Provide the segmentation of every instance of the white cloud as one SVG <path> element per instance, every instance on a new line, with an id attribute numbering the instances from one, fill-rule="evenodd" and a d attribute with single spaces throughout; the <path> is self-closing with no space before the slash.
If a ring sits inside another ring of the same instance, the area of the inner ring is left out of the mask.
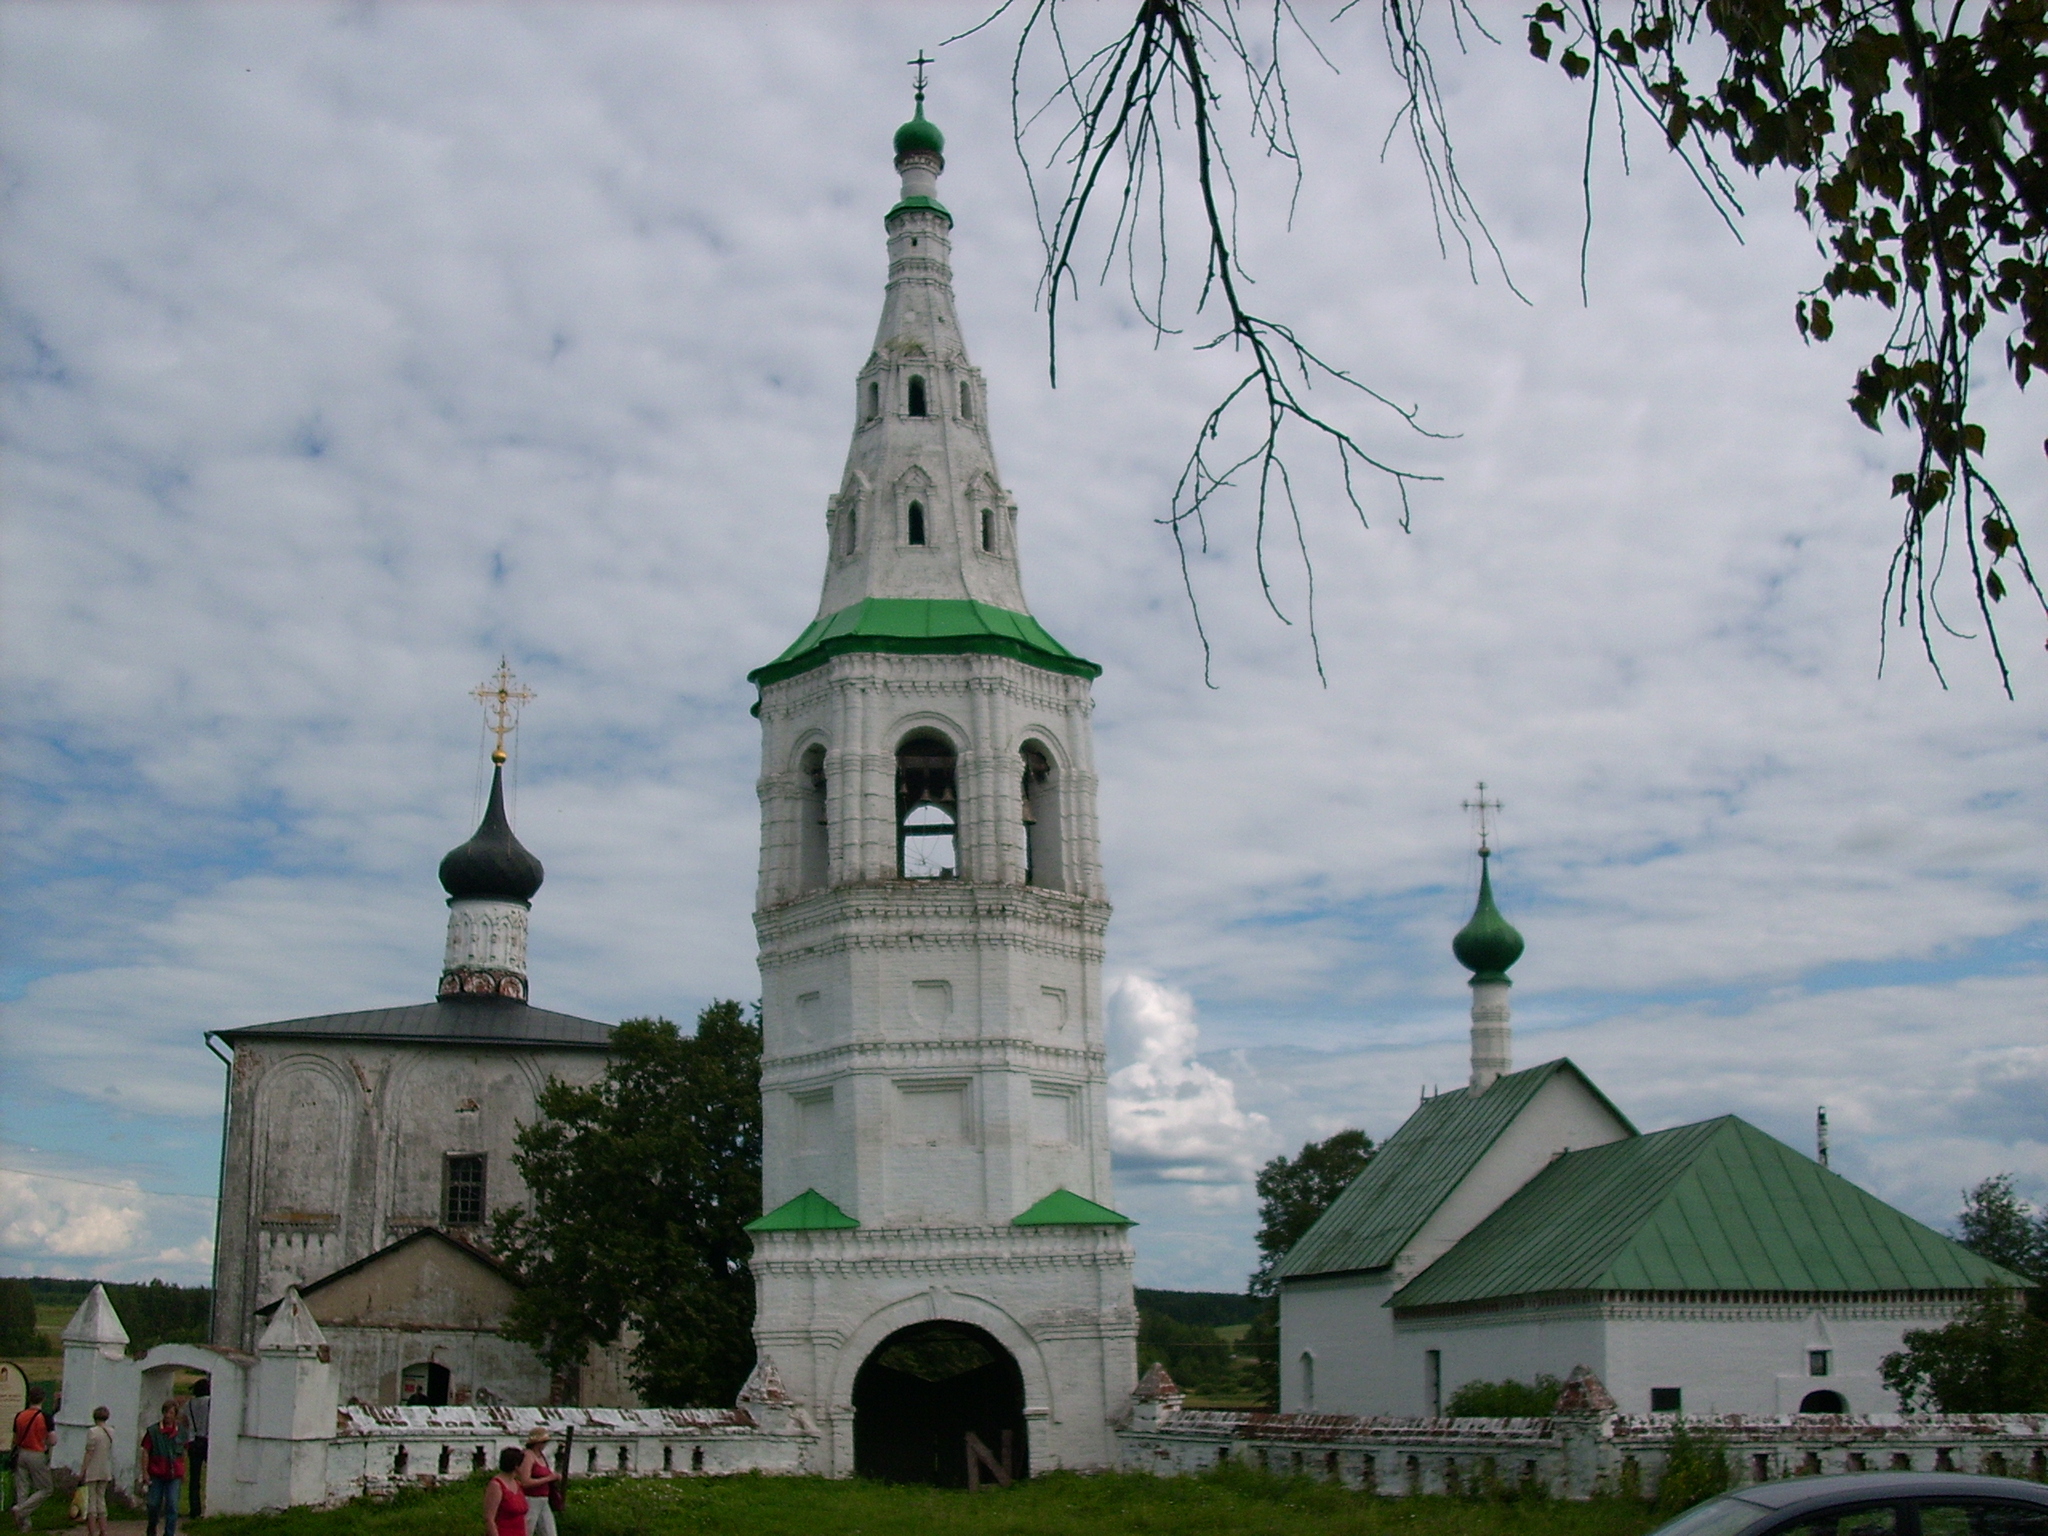
<path id="1" fill-rule="evenodd" d="M 140 1190 L 122 1192 L 0 1170 L 0 1251 L 26 1259 L 97 1260 L 128 1253 L 147 1230 Z"/>
<path id="2" fill-rule="evenodd" d="M 1125 974 L 1107 987 L 1112 1050 L 1124 1063 L 1110 1074 L 1108 1108 L 1112 1150 L 1119 1174 L 1127 1180 L 1217 1187 L 1193 1192 L 1196 1204 L 1234 1206 L 1272 1140 L 1266 1117 L 1239 1109 L 1231 1080 L 1196 1058 L 1199 1030 L 1191 997 L 1143 976 Z"/>
<path id="3" fill-rule="evenodd" d="M 971 0 L 914 7 L 0 6 L 0 128 L 9 158 L 0 604 L 9 721 L 5 1095 L 11 1133 L 89 1161 L 117 1105 L 138 1166 L 153 1135 L 188 1191 L 210 1181 L 220 1078 L 200 1030 L 425 997 L 441 944 L 434 862 L 473 825 L 477 734 L 466 691 L 506 652 L 541 692 L 522 733 L 518 825 L 550 871 L 533 916 L 535 1000 L 604 1019 L 749 995 L 757 738 L 744 679 L 810 619 L 857 371 L 880 303 L 890 130 L 906 106 L 900 59 L 983 13 Z M 1868 1144 L 1868 1177 L 1918 1208 L 2035 1146 L 1999 1138 L 2037 1103 L 2033 1045 L 2048 907 L 2032 856 L 2048 831 L 2037 633 L 2012 636 L 2023 704 L 2004 703 L 1972 645 L 1951 644 L 1946 694 L 1904 646 L 1872 677 L 1900 438 L 1867 434 L 1840 404 L 1874 321 L 1844 309 L 1831 346 L 1801 346 L 1788 317 L 1818 260 L 1780 182 L 1759 181 L 1739 246 L 1662 155 L 1596 169 L 1590 305 L 1578 300 L 1580 97 L 1510 45 L 1439 57 L 1465 169 L 1531 305 L 1439 258 L 1419 177 L 1370 151 L 1394 106 L 1374 29 L 1343 23 L 1291 82 L 1307 175 L 1293 220 L 1249 202 L 1241 222 L 1261 304 L 1455 439 L 1373 438 L 1394 458 L 1435 473 L 1403 535 L 1380 498 L 1363 533 L 1319 469 L 1300 465 L 1330 681 L 1264 609 L 1241 516 L 1223 516 L 1194 572 L 1222 686 L 1207 690 L 1160 511 L 1229 358 L 1150 344 L 1119 292 L 1078 295 L 1057 392 L 1045 389 L 1036 228 L 1009 144 L 1008 46 L 996 28 L 949 48 L 930 106 L 946 129 L 960 306 L 1020 516 L 1026 588 L 1051 632 L 1105 665 L 1095 716 L 1114 963 L 1185 990 L 1234 1101 L 1163 1045 L 1126 1182 L 1194 1168 L 1240 1180 L 1133 1184 L 1147 1276 L 1234 1286 L 1250 1266 L 1249 1217 L 1223 1104 L 1291 1146 L 1358 1118 L 1382 1135 L 1424 1081 L 1461 1079 L 1462 978 L 1444 947 L 1471 902 L 1461 798 L 1483 776 L 1508 800 L 1500 895 L 1530 943 L 1515 989 L 1526 1030 L 1567 1023 L 1601 1042 L 1600 1078 L 1662 1115 L 1764 1107 L 1793 1134 L 1814 1097 L 1884 1126 L 1900 1081 L 1949 1085 Z M 1985 395 L 1995 454 L 2036 437 L 2019 403 Z M 126 1264 L 197 1249 L 171 1228 L 134 1233 Z M 2039 497 L 2018 496 L 2024 531 L 2041 544 Z M 1243 160 L 1248 192 L 1286 171 Z"/>

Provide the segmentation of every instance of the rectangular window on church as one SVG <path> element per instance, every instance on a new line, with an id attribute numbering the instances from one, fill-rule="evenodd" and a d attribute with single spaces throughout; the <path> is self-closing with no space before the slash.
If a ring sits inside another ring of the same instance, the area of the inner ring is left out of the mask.
<path id="1" fill-rule="evenodd" d="M 1653 1387 L 1650 1393 L 1650 1407 L 1652 1412 L 1669 1412 L 1674 1413 L 1682 1411 L 1682 1390 L 1677 1387 Z"/>
<path id="2" fill-rule="evenodd" d="M 443 1211 L 444 1225 L 451 1227 L 472 1227 L 482 1225 L 485 1215 L 485 1156 L 480 1154 L 450 1155 L 444 1161 L 444 1188 Z"/>
<path id="3" fill-rule="evenodd" d="M 1831 1374 L 1831 1351 L 1826 1349 L 1814 1349 L 1808 1351 L 1809 1363 L 1809 1375 L 1815 1377 L 1825 1377 Z"/>

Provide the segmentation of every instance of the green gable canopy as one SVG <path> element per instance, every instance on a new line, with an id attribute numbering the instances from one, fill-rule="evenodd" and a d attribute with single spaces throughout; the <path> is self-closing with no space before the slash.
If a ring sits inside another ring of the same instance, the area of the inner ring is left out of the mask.
<path id="1" fill-rule="evenodd" d="M 747 674 L 749 680 L 761 688 L 819 666 L 838 655 L 865 651 L 912 654 L 1001 654 L 1056 672 L 1091 678 L 1099 676 L 1102 668 L 1071 653 L 1050 636 L 1033 616 L 970 600 L 870 598 L 815 621 L 776 660 Z"/>
<path id="2" fill-rule="evenodd" d="M 854 1229 L 861 1224 L 813 1188 L 807 1190 L 748 1224 L 743 1229 L 750 1232 L 764 1232 Z"/>
<path id="3" fill-rule="evenodd" d="M 1287 1254 L 1278 1272 L 1283 1280 L 1326 1274 L 1368 1271 L 1390 1266 L 1411 1238 L 1469 1174 L 1506 1128 L 1554 1076 L 1569 1073 L 1580 1081 L 1625 1127 L 1630 1124 L 1568 1059 L 1560 1059 L 1500 1077 L 1479 1095 L 1462 1088 L 1426 1099 L 1376 1153 L 1356 1179 Z"/>
<path id="4" fill-rule="evenodd" d="M 1134 1220 L 1061 1187 L 1048 1195 L 1014 1218 L 1011 1224 L 1021 1226 L 1058 1225 L 1092 1225 L 1129 1227 L 1137 1224 Z"/>
<path id="5" fill-rule="evenodd" d="M 1612 1292 L 1866 1293 L 1947 1292 L 2030 1283 L 1900 1212 L 1737 1117 L 1729 1116 L 1561 1155 L 1391 1299 L 1394 1308 L 1454 1307 L 1514 1297 Z"/>

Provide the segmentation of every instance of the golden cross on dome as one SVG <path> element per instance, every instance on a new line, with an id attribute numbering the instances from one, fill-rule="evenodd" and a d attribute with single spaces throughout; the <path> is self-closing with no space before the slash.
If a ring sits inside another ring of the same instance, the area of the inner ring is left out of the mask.
<path id="1" fill-rule="evenodd" d="M 1484 780 L 1476 783 L 1477 799 L 1462 801 L 1462 808 L 1468 812 L 1476 814 L 1480 854 L 1484 857 L 1490 855 L 1489 839 L 1491 828 L 1490 813 L 1498 813 L 1503 807 L 1498 799 L 1488 800 L 1486 794 L 1487 786 Z"/>
<path id="2" fill-rule="evenodd" d="M 537 695 L 517 680 L 509 667 L 508 659 L 501 655 L 500 668 L 470 693 L 486 708 L 487 728 L 495 733 L 495 745 L 490 757 L 494 764 L 503 765 L 507 760 L 505 738 L 517 729 L 519 709 Z"/>

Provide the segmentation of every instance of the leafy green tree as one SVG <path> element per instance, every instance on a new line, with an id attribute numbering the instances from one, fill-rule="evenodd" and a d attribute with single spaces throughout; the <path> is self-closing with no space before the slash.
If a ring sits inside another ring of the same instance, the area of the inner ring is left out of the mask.
<path id="1" fill-rule="evenodd" d="M 751 1243 L 742 1226 L 761 1212 L 760 1025 L 738 1002 L 721 1001 L 704 1008 L 690 1037 L 666 1019 L 632 1019 L 618 1026 L 603 1079 L 586 1088 L 551 1080 L 537 1100 L 542 1118 L 520 1130 L 515 1161 L 533 1197 L 530 1210 L 503 1209 L 494 1216 L 493 1245 L 526 1281 L 507 1326 L 507 1335 L 532 1345 L 555 1370 L 572 1370 L 594 1349 L 632 1335 L 630 1380 L 656 1407 L 730 1402 L 753 1365 Z"/>
<path id="2" fill-rule="evenodd" d="M 1789 171 L 1795 209 L 1814 227 L 1826 268 L 1790 309 L 1803 338 L 1829 340 L 1837 301 L 1860 298 L 1889 312 L 1891 334 L 1856 376 L 1848 407 L 1874 432 L 1895 420 L 1916 441 L 1891 488 L 1904 513 L 1885 596 L 1898 623 L 1914 627 L 1931 664 L 1940 579 L 1965 580 L 2002 676 L 2007 668 L 1992 610 L 2017 587 L 2048 609 L 2007 504 L 1983 470 L 1988 434 L 1971 401 L 1995 351 L 2017 388 L 2048 363 L 2048 17 L 2043 0 L 1785 0 L 1771 4 L 1684 0 L 1546 0 L 1527 13 L 1528 49 L 1586 87 L 1585 204 L 1590 225 L 1593 136 L 1639 111 L 1733 229 L 1740 216 L 1736 172 Z M 1250 540 L 1285 539 L 1314 574 L 1286 444 L 1302 440 L 1333 454 L 1352 508 L 1364 519 L 1357 482 L 1377 476 L 1395 493 L 1405 528 L 1410 483 L 1425 477 L 1365 448 L 1345 423 L 1344 401 L 1387 409 L 1413 428 L 1417 415 L 1322 356 L 1284 319 L 1255 309 L 1236 234 L 1245 219 L 1227 149 L 1232 135 L 1300 170 L 1283 49 L 1297 43 L 1319 56 L 1318 28 L 1378 23 L 1407 100 L 1391 124 L 1360 122 L 1361 138 L 1380 143 L 1401 131 L 1417 152 L 1442 233 L 1506 266 L 1461 178 L 1431 37 L 1460 50 L 1494 38 L 1470 0 L 1391 0 L 1339 6 L 1320 23 L 1285 0 L 1137 0 L 1120 35 L 1089 37 L 1082 7 L 1037 0 L 1018 6 L 1015 121 L 1027 165 L 1040 162 L 1027 134 L 1046 133 L 1060 181 L 1043 195 L 1049 329 L 1084 269 L 1119 270 L 1159 338 L 1186 332 L 1237 360 L 1243 372 L 1199 425 L 1166 519 L 1177 538 L 1205 548 L 1233 490 L 1251 501 Z M 1192 255 L 1194 319 L 1169 312 L 1168 257 Z M 1167 181 L 1189 180 L 1199 215 L 1187 244 L 1168 210 Z M 1090 223 L 1106 226 L 1111 262 L 1099 266 L 1081 239 Z M 1043 98 L 1021 99 L 1043 60 L 1051 75 Z M 1257 564 L 1267 603 L 1280 612 L 1264 559 Z"/>
<path id="3" fill-rule="evenodd" d="M 1964 1194 L 1964 1206 L 1957 1218 L 1956 1237 L 1976 1253 L 2038 1282 L 2048 1275 L 2048 1214 L 2038 1213 L 2014 1191 L 2012 1174 L 2004 1173 L 1986 1179 Z"/>
<path id="4" fill-rule="evenodd" d="M 171 1285 L 157 1278 L 144 1283 L 106 1284 L 107 1295 L 130 1335 L 129 1352 L 138 1356 L 163 1343 L 202 1344 L 210 1338 L 212 1293 L 208 1288 Z"/>
<path id="5" fill-rule="evenodd" d="M 1213 1327 L 1181 1321 L 1140 1305 L 1138 1347 L 1140 1371 L 1160 1362 L 1184 1391 L 1199 1394 L 1229 1392 L 1236 1385 L 1237 1369 L 1231 1346 L 1221 1338 Z"/>
<path id="6" fill-rule="evenodd" d="M 1445 1405 L 1446 1416 L 1483 1418 L 1548 1417 L 1553 1412 L 1562 1383 L 1554 1375 L 1538 1374 L 1531 1383 L 1510 1379 L 1494 1382 L 1474 1380 L 1460 1386 Z"/>
<path id="7" fill-rule="evenodd" d="M 1254 1296 L 1272 1296 L 1277 1288 L 1277 1267 L 1285 1255 L 1364 1168 L 1374 1153 L 1374 1142 L 1361 1130 L 1346 1129 L 1320 1142 L 1307 1142 L 1293 1159 L 1281 1155 L 1266 1163 L 1256 1178 L 1261 1223 L 1256 1240 L 1262 1256 L 1248 1288 Z"/>
<path id="8" fill-rule="evenodd" d="M 1880 1380 L 1897 1395 L 1905 1410 L 1956 1413 L 2034 1412 L 2048 1410 L 2048 1324 L 2030 1315 L 2010 1290 L 1988 1289 L 1966 1303 L 1953 1321 L 1941 1328 L 1909 1331 L 1903 1338 L 1904 1349 L 1886 1355 L 1880 1363 Z"/>
<path id="9" fill-rule="evenodd" d="M 27 1281 L 19 1279 L 0 1279 L 0 1354 L 15 1355 L 40 1355 L 44 1353 L 38 1332 L 35 1297 Z"/>

